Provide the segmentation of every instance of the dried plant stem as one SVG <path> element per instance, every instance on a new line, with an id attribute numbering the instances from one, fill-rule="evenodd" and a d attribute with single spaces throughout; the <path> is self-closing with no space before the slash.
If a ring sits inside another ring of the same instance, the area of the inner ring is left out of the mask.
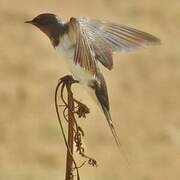
<path id="1" fill-rule="evenodd" d="M 67 148 L 67 160 L 66 158 L 67 163 L 66 168 L 67 166 L 66 173 L 66 180 L 73 180 L 73 176 L 72 173 L 73 169 L 72 164 L 74 163 L 75 168 L 76 170 L 77 176 L 77 180 L 81 180 L 80 179 L 78 168 L 76 163 L 73 157 L 73 148 L 71 148 L 71 146 L 68 142 L 66 138 L 66 137 L 62 123 L 60 116 L 59 110 L 58 99 L 58 92 L 61 85 L 61 99 L 66 107 L 67 109 L 68 107 L 68 114 L 71 109 L 65 101 L 63 95 L 64 87 L 67 86 L 68 83 L 69 85 L 67 90 L 71 90 L 67 92 L 69 93 L 71 91 L 71 96 L 68 96 L 69 98 L 72 97 L 71 85 L 71 84 L 76 82 L 75 80 L 74 82 L 71 76 L 66 76 L 62 78 L 61 78 L 56 87 L 55 94 L 55 106 L 58 119 L 59 124 L 61 129 L 64 141 Z M 72 145 L 73 143 L 73 136 L 72 138 Z M 72 115 L 72 112 L 69 113 Z M 71 117 L 70 115 L 69 117 Z"/>
<path id="2" fill-rule="evenodd" d="M 72 92 L 71 87 L 73 83 L 79 83 L 70 76 L 66 76 L 62 78 L 61 78 L 56 87 L 55 94 L 55 106 L 58 119 L 59 123 L 62 133 L 67 150 L 66 159 L 66 171 L 65 180 L 73 180 L 74 176 L 73 172 L 75 169 L 76 173 L 76 180 L 80 180 L 79 169 L 80 168 L 86 163 L 86 161 L 81 164 L 83 165 L 77 166 L 75 159 L 74 161 L 73 153 L 74 145 L 75 143 L 76 147 L 76 152 L 82 156 L 82 157 L 87 159 L 89 165 L 97 167 L 97 163 L 96 160 L 90 157 L 85 154 L 82 141 L 82 137 L 84 136 L 84 132 L 80 126 L 78 124 L 76 119 L 75 114 L 80 118 L 85 118 L 89 111 L 88 107 L 74 98 Z M 60 115 L 59 108 L 62 107 L 65 109 L 62 112 L 63 118 L 68 124 L 68 130 L 67 139 L 66 136 Z M 61 105 L 58 104 L 58 91 L 60 87 L 60 100 L 64 103 Z M 67 91 L 67 101 L 64 97 L 64 91 L 65 87 Z"/>
<path id="3" fill-rule="evenodd" d="M 73 152 L 74 136 L 74 116 L 72 112 L 74 111 L 74 106 L 73 95 L 71 89 L 71 84 L 67 84 L 67 88 L 68 96 L 68 103 L 69 107 L 68 112 L 68 141 L 69 149 L 71 153 L 71 155 L 67 149 L 66 162 L 66 180 L 73 180 L 73 158 L 72 160 Z"/>

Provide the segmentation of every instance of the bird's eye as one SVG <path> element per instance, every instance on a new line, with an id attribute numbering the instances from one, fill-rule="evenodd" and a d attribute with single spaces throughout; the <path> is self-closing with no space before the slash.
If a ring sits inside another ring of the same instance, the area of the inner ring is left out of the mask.
<path id="1" fill-rule="evenodd" d="M 50 19 L 46 18 L 45 18 L 41 20 L 41 25 L 44 26 L 50 26 L 52 22 Z"/>

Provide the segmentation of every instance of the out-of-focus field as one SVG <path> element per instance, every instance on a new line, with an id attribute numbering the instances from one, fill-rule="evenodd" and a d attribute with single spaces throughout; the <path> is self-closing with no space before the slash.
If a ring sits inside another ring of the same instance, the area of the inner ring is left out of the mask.
<path id="1" fill-rule="evenodd" d="M 98 160 L 99 168 L 93 168 L 86 166 L 80 170 L 82 179 L 91 180 L 101 179 L 112 180 L 180 180 L 180 55 L 180 23 L 179 0 L 169 1 L 160 0 L 156 1 L 148 0 L 141 1 L 121 0 L 93 0 L 89 1 L 79 0 L 74 1 L 56 0 L 32 1 L 16 0 L 0 0 L 0 7 L 0 123 L 0 180 L 58 180 L 63 179 L 65 168 L 65 148 L 55 113 L 54 102 L 54 92 L 57 81 L 61 76 L 69 73 L 62 59 L 56 54 L 51 46 L 47 37 L 34 27 L 22 23 L 43 12 L 50 12 L 58 14 L 68 20 L 72 16 L 86 16 L 103 20 L 109 20 L 120 23 L 128 24 L 158 36 L 163 41 L 161 46 L 152 47 L 129 54 L 114 54 L 114 68 L 112 72 L 104 71 L 108 85 L 113 119 L 122 143 L 122 148 L 129 160 L 129 167 L 122 153 L 118 152 L 103 115 L 87 95 L 82 88 L 76 85 L 74 89 L 77 98 L 88 104 L 92 112 L 87 119 L 80 122 L 86 133 L 85 140 L 86 152 Z"/>

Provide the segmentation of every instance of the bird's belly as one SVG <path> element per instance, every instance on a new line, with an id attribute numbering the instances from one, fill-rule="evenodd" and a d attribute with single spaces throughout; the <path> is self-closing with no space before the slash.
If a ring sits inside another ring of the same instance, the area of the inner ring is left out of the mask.
<path id="1" fill-rule="evenodd" d="M 95 78 L 92 73 L 86 70 L 78 64 L 76 64 L 73 62 L 75 49 L 75 45 L 74 45 L 69 41 L 66 38 L 66 41 L 61 41 L 58 47 L 56 47 L 57 52 L 64 58 L 69 69 L 74 76 L 76 80 L 80 81 L 80 83 L 88 85 L 87 84 L 87 83 Z"/>
<path id="2" fill-rule="evenodd" d="M 67 62 L 67 64 L 70 70 L 76 79 L 80 81 L 82 83 L 87 83 L 95 78 L 94 77 L 90 72 L 89 72 L 80 66 L 81 65 L 75 64 L 74 65 L 73 60 L 66 60 Z"/>

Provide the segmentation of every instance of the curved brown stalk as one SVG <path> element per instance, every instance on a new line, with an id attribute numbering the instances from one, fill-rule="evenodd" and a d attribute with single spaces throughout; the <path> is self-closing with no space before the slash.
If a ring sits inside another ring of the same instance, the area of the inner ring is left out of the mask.
<path id="1" fill-rule="evenodd" d="M 97 166 L 97 163 L 95 159 L 91 158 L 85 154 L 82 141 L 82 137 L 84 136 L 84 132 L 80 126 L 78 124 L 76 118 L 76 114 L 79 118 L 83 117 L 85 118 L 87 113 L 89 113 L 89 110 L 86 105 L 85 105 L 74 98 L 73 95 L 71 88 L 73 83 L 79 83 L 70 76 L 66 76 L 62 78 L 61 78 L 56 87 L 55 92 L 55 106 L 58 119 L 59 123 L 62 133 L 65 144 L 67 149 L 66 162 L 66 174 L 65 179 L 68 180 L 73 180 L 74 176 L 73 174 L 73 170 L 76 170 L 77 178 L 77 180 L 80 180 L 79 169 L 80 168 L 87 162 L 85 161 L 79 166 L 77 166 L 77 164 L 74 158 L 73 154 L 74 144 L 76 145 L 76 152 L 77 152 L 83 157 L 88 159 L 88 164 L 92 165 L 93 166 Z M 63 118 L 68 124 L 68 135 L 66 136 L 60 115 L 60 111 L 59 108 L 64 108 L 62 112 Z M 60 88 L 60 96 L 59 94 L 60 99 L 63 103 L 62 105 L 58 105 L 58 94 Z M 65 92 L 64 94 L 65 88 L 67 92 L 67 101 L 64 96 Z"/>

